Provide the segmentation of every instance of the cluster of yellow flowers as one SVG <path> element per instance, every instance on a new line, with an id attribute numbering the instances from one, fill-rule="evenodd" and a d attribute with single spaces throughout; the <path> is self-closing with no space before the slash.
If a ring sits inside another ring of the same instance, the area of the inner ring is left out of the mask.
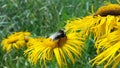
<path id="1" fill-rule="evenodd" d="M 58 32 L 57 32 L 49 37 L 49 38 L 42 37 L 34 38 L 30 37 L 31 35 L 31 33 L 27 32 L 16 32 L 11 35 L 7 38 L 2 41 L 3 50 L 7 50 L 5 51 L 9 52 L 14 49 L 20 49 L 22 47 L 26 47 L 28 48 L 24 51 L 24 55 L 29 57 L 27 58 L 34 64 L 36 64 L 39 60 L 40 64 L 41 66 L 43 62 L 46 68 L 46 61 L 50 61 L 55 57 L 57 61 L 59 66 L 62 67 L 65 65 L 67 65 L 67 58 L 71 60 L 73 64 L 75 61 L 75 60 L 79 59 L 81 57 L 81 53 L 83 49 L 81 48 L 84 48 L 84 39 L 83 39 L 79 36 L 83 36 L 78 33 L 65 32 L 61 30 Z"/>
<path id="2" fill-rule="evenodd" d="M 119 52 L 120 46 L 120 37 L 119 33 L 120 31 L 120 5 L 116 4 L 108 4 L 110 5 L 106 5 L 98 9 L 98 10 L 92 17 L 92 15 L 84 17 L 83 19 L 79 19 L 71 21 L 68 21 L 67 25 L 65 27 L 70 30 L 72 30 L 72 32 L 76 32 L 76 31 L 80 30 L 80 34 L 84 33 L 85 38 L 90 34 L 92 33 L 94 36 L 95 46 L 97 50 L 96 51 L 97 55 L 98 54 L 94 59 L 90 60 L 91 64 L 93 62 L 92 66 L 93 65 L 99 65 L 103 63 L 104 63 L 104 68 L 106 68 L 111 65 L 112 65 L 112 68 L 117 68 L 115 67 L 119 64 L 120 60 L 120 50 Z"/>
<path id="3" fill-rule="evenodd" d="M 61 67 L 68 64 L 66 63 L 68 63 L 66 59 L 67 58 L 73 62 L 73 63 L 82 56 L 82 52 L 85 47 L 85 41 L 87 37 L 91 34 L 95 35 L 94 36 L 95 46 L 97 50 L 96 49 L 97 56 L 89 61 L 91 62 L 93 66 L 96 65 L 102 65 L 100 64 L 104 63 L 104 68 L 106 68 L 111 65 L 114 68 L 119 64 L 120 60 L 120 38 L 119 34 L 120 30 L 120 5 L 116 4 L 108 4 L 110 5 L 106 5 L 98 9 L 98 11 L 93 15 L 87 16 L 81 19 L 80 18 L 73 20 L 68 20 L 67 23 L 64 28 L 66 29 L 63 31 L 61 31 L 61 30 L 55 33 L 48 38 L 43 37 L 35 38 L 30 37 L 31 34 L 28 32 L 21 32 L 15 33 L 11 35 L 6 39 L 5 38 L 2 42 L 3 50 L 5 50 L 9 52 L 12 48 L 14 48 L 18 49 L 24 46 L 28 47 L 27 48 L 24 52 L 24 53 L 33 64 L 36 64 L 39 60 L 41 66 L 43 62 L 46 67 L 46 61 L 49 60 L 49 61 L 53 59 L 53 57 L 55 57 L 57 61 L 59 66 Z"/>

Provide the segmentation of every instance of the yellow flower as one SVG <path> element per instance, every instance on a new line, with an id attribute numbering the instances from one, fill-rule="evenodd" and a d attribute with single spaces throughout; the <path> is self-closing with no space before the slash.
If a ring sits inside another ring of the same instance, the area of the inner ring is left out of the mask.
<path id="1" fill-rule="evenodd" d="M 100 21 L 100 25 L 96 26 L 92 28 L 93 34 L 95 34 L 97 39 L 95 45 L 96 46 L 98 55 L 92 60 L 89 62 L 93 62 L 93 65 L 99 65 L 103 63 L 104 63 L 104 68 L 106 68 L 111 65 L 112 65 L 112 68 L 116 68 L 116 67 L 120 61 L 120 55 L 119 51 L 120 45 L 119 47 L 120 43 L 120 40 L 119 42 L 120 38 L 119 36 L 120 30 L 120 6 L 116 4 L 109 4 L 111 5 L 104 6 L 98 9 L 98 10 L 95 15 L 97 15 L 96 17 L 100 16 L 99 15 L 104 19 L 99 20 L 103 22 L 101 23 Z M 98 38 L 97 32 L 99 33 L 99 37 Z M 101 28 L 97 29 L 95 29 L 99 27 L 101 27 Z M 102 31 L 99 32 L 99 29 L 101 30 L 102 29 Z"/>
<path id="2" fill-rule="evenodd" d="M 84 44 L 79 37 L 79 34 L 75 33 L 70 33 L 64 34 L 56 33 L 54 34 L 48 38 L 34 38 L 29 40 L 28 45 L 28 46 L 30 45 L 27 50 L 24 51 L 24 54 L 27 55 L 29 60 L 34 64 L 36 64 L 39 60 L 40 64 L 41 65 L 42 65 L 42 61 L 45 65 L 46 67 L 46 61 L 49 60 L 49 61 L 53 59 L 54 55 L 56 58 L 57 62 L 60 67 L 65 66 L 63 65 L 67 65 L 67 61 L 66 59 L 67 57 L 74 63 L 76 59 L 76 58 L 80 58 L 81 54 L 82 49 L 83 50 L 82 48 Z"/>
<path id="3" fill-rule="evenodd" d="M 68 20 L 66 25 L 65 28 L 68 32 L 70 29 L 71 32 L 75 32 L 79 30 L 80 30 L 80 32 L 84 31 L 86 34 L 87 35 L 92 32 L 93 33 L 95 37 L 94 36 L 95 40 L 96 40 L 103 36 L 103 35 L 107 35 L 109 33 L 115 28 L 116 24 L 118 24 L 120 20 L 120 15 L 119 17 L 120 10 L 120 6 L 116 4 L 110 4 L 107 6 L 103 6 L 103 9 L 102 7 L 94 14 L 97 16 L 91 16 L 93 15 L 87 16 L 81 19 L 69 20 Z M 112 14 L 106 13 L 110 11 L 112 13 L 114 13 Z M 105 14 L 107 16 L 102 16 L 101 14 Z M 106 7 L 107 11 L 105 13 L 105 9 Z M 116 14 L 118 16 L 115 16 Z M 115 15 L 113 14 L 115 13 Z M 114 9 L 111 9 L 112 8 Z"/>
<path id="4" fill-rule="evenodd" d="M 117 65 L 118 64 L 120 60 L 116 60 L 115 58 L 120 59 L 118 58 L 119 54 L 119 42 L 118 42 L 120 38 L 119 37 L 120 21 L 120 6 L 116 4 L 109 4 L 107 5 L 102 7 L 98 9 L 98 10 L 92 17 L 92 15 L 84 17 L 85 18 L 80 19 L 76 19 L 71 21 L 71 20 L 68 21 L 66 26 L 65 27 L 67 31 L 76 32 L 80 31 L 78 32 L 85 38 L 91 34 L 91 32 L 94 36 L 95 44 L 96 49 L 97 47 L 97 52 L 98 56 L 97 56 L 90 62 L 94 61 L 93 64 L 93 65 L 97 64 L 98 65 L 102 64 L 103 62 L 107 62 L 104 67 L 106 67 L 111 64 L 112 64 L 112 62 L 116 62 L 114 63 L 113 63 L 113 67 Z M 112 59 L 114 58 L 114 60 L 110 60 Z M 112 50 L 110 49 L 115 48 Z"/>
<path id="5" fill-rule="evenodd" d="M 119 35 L 120 31 L 120 30 L 117 30 L 116 31 L 109 33 L 108 36 L 102 39 L 98 42 L 98 49 L 102 50 L 103 52 L 100 53 L 100 54 L 90 61 L 91 63 L 92 61 L 94 66 L 95 64 L 98 65 L 99 65 L 105 62 L 104 68 L 106 68 L 110 65 L 113 64 L 112 67 L 113 68 L 117 68 L 115 67 L 119 64 L 120 60 L 120 49 L 119 51 L 120 47 L 120 33 Z M 120 27 L 118 28 L 120 29 Z"/>
<path id="6" fill-rule="evenodd" d="M 8 38 L 3 39 L 1 45 L 2 43 L 3 49 L 4 51 L 5 49 L 8 53 L 12 48 L 17 49 L 18 49 L 24 46 L 25 46 L 26 42 L 27 40 L 28 42 L 28 36 L 30 36 L 30 33 L 28 32 L 15 32 L 15 33 L 10 35 L 9 37 L 8 35 Z"/>
<path id="7" fill-rule="evenodd" d="M 116 25 L 120 25 L 119 23 L 120 19 L 120 16 L 115 16 L 109 15 L 105 17 L 99 16 L 94 17 L 92 16 L 88 16 L 82 19 L 78 20 L 68 21 L 67 25 L 65 27 L 68 32 L 70 30 L 72 32 L 78 32 L 76 31 L 81 30 L 79 31 L 84 33 L 83 34 L 85 33 L 86 37 L 87 35 L 88 37 L 89 33 L 93 33 L 94 35 L 94 39 L 97 40 L 101 38 L 102 36 L 106 35 L 111 32 L 111 31 L 115 29 Z"/>

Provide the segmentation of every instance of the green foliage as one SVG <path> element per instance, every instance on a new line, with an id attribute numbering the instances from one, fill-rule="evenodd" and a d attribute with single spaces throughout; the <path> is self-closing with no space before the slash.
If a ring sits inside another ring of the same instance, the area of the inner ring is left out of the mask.
<path id="1" fill-rule="evenodd" d="M 48 36 L 52 33 L 59 30 L 59 29 L 63 29 L 66 22 L 64 21 L 71 19 L 69 18 L 84 17 L 90 14 L 92 5 L 94 6 L 94 11 L 96 11 L 98 7 L 99 7 L 104 4 L 104 0 L 0 0 L 0 41 L 8 35 L 12 33 L 12 32 L 21 31 L 28 31 L 32 33 L 32 35 L 37 36 Z M 34 66 L 30 63 L 27 60 L 23 55 L 23 50 L 16 51 L 9 53 L 7 53 L 3 51 L 1 45 L 0 48 L 0 68 L 40 68 L 38 63 L 36 66 Z M 73 68 L 92 68 L 90 63 L 88 62 L 89 60 L 89 58 L 94 58 L 90 55 L 92 54 L 94 57 L 95 53 L 95 50 L 93 46 L 94 44 L 90 42 L 86 43 L 86 49 L 84 55 L 83 53 L 83 57 L 74 64 L 69 64 L 70 66 L 68 67 Z M 53 60 L 52 63 L 48 63 L 48 68 L 58 68 L 58 67 L 55 60 Z M 116 1 L 112 0 L 106 0 L 106 1 L 114 3 L 116 3 Z M 90 49 L 87 48 L 90 47 Z M 93 50 L 94 52 L 92 52 Z M 89 46 L 90 45 L 92 46 Z"/>

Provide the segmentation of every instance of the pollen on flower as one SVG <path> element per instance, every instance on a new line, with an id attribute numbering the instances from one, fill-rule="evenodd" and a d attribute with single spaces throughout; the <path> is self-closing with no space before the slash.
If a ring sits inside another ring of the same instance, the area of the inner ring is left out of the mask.
<path id="1" fill-rule="evenodd" d="M 102 16 L 113 15 L 118 16 L 116 15 L 120 15 L 120 5 L 116 4 L 111 4 L 104 6 L 98 9 L 96 13 L 95 12 L 95 16 L 99 15 Z"/>

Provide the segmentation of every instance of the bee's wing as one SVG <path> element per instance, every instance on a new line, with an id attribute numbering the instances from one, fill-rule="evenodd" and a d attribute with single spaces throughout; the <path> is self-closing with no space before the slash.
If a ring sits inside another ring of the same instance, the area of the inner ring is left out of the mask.
<path id="1" fill-rule="evenodd" d="M 61 33 L 57 32 L 53 34 L 48 38 L 52 38 L 50 39 L 55 40 L 57 37 L 61 35 Z"/>

